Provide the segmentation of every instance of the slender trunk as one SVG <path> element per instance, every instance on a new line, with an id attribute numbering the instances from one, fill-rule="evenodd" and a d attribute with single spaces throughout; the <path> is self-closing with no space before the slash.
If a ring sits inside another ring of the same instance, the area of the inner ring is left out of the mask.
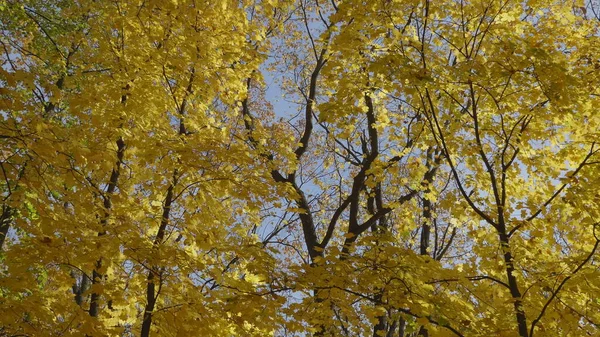
<path id="1" fill-rule="evenodd" d="M 146 301 L 140 337 L 149 337 L 150 335 L 153 317 L 153 312 L 160 293 L 160 289 L 162 285 L 162 272 L 160 267 L 151 265 L 147 278 Z M 153 244 L 154 249 L 158 248 L 164 241 L 166 230 L 170 220 L 170 214 L 174 196 L 174 189 L 177 184 L 179 172 L 177 168 L 174 167 L 172 181 L 167 190 L 167 194 L 164 202 L 163 211 L 159 228 Z M 180 117 L 178 135 L 181 137 L 188 135 L 188 133 L 184 119 L 186 112 L 188 101 L 188 97 L 193 94 L 193 85 L 195 77 L 195 68 L 191 68 L 190 75 L 186 90 L 186 95 L 182 100 L 178 111 Z M 156 276 L 158 276 L 158 291 L 156 288 Z"/>
<path id="2" fill-rule="evenodd" d="M 424 221 L 421 228 L 420 249 L 420 255 L 428 256 L 429 254 L 428 250 L 430 243 L 431 224 L 432 218 L 432 209 L 431 211 L 432 204 L 430 200 L 423 198 L 423 213 Z M 430 192 L 428 188 L 425 192 L 426 194 Z"/>
<path id="3" fill-rule="evenodd" d="M 431 222 L 432 214 L 431 210 L 432 204 L 430 200 L 423 198 L 423 215 L 425 220 L 423 224 L 421 229 L 420 250 L 420 255 L 429 256 L 428 250 L 430 243 L 430 234 L 431 228 L 430 224 Z M 428 337 L 429 336 L 427 328 L 421 326 L 417 335 L 418 336 Z M 428 188 L 425 193 L 429 193 L 430 191 Z"/>
<path id="4" fill-rule="evenodd" d="M 432 203 L 427 196 L 431 191 L 428 186 L 424 192 L 426 196 L 423 200 L 423 212 L 422 212 L 424 220 L 421 230 L 420 247 L 420 255 L 429 256 L 430 237 L 432 218 Z M 418 333 L 418 336 L 428 337 L 429 336 L 427 328 L 421 326 Z M 432 159 L 432 156 L 433 151 L 430 147 L 428 150 L 428 168 L 430 168 L 429 164 Z M 427 182 L 427 184 L 431 184 L 433 182 Z"/>
<path id="5" fill-rule="evenodd" d="M 424 193 L 422 215 L 424 220 L 421 227 L 420 250 L 420 255 L 430 255 L 429 251 L 431 231 L 431 225 L 433 222 L 433 214 L 432 210 L 433 204 L 429 198 L 431 191 L 430 187 L 433 183 L 433 177 L 429 180 L 425 180 L 421 183 L 425 188 Z M 436 150 L 432 147 L 427 148 L 427 160 L 426 165 L 429 171 L 431 171 L 433 167 L 439 164 L 440 157 L 436 158 Z"/>
<path id="6" fill-rule="evenodd" d="M 384 208 L 382 193 L 382 188 L 381 183 L 378 183 L 375 188 L 375 196 L 367 198 L 368 212 L 372 215 Z M 377 322 L 373 329 L 373 337 L 382 337 L 387 335 L 388 325 L 388 319 L 389 311 L 377 317 Z M 387 231 L 387 217 L 383 216 L 378 223 L 373 225 L 372 230 L 375 232 Z M 384 289 L 376 288 L 375 299 L 375 303 L 382 303 Z M 381 247 L 381 244 L 377 239 L 376 244 L 377 247 Z"/>
<path id="7" fill-rule="evenodd" d="M 0 253 L 4 248 L 4 244 L 12 221 L 13 215 L 13 211 L 11 207 L 3 203 L 2 208 L 2 212 L 0 215 Z"/>
<path id="8" fill-rule="evenodd" d="M 398 327 L 399 320 L 395 319 L 397 320 L 393 320 L 392 324 L 389 327 L 387 332 L 386 337 L 394 337 L 394 332 L 395 334 L 396 330 Z"/>
<path id="9" fill-rule="evenodd" d="M 398 323 L 398 337 L 405 337 L 405 333 L 406 321 L 403 319 L 405 318 L 400 317 Z"/>
<path id="10" fill-rule="evenodd" d="M 154 271 L 150 270 L 147 279 L 148 284 L 146 294 L 147 299 L 147 303 L 145 307 L 144 316 L 141 331 L 141 337 L 146 337 L 150 336 L 150 331 L 152 323 L 152 316 L 155 306 L 157 298 L 155 294 Z"/>
<path id="11" fill-rule="evenodd" d="M 99 313 L 99 302 L 100 294 L 94 291 L 91 295 L 89 313 L 90 317 L 97 317 Z M 92 285 L 99 284 L 103 275 L 96 271 L 102 267 L 102 259 L 98 259 L 96 263 L 95 268 L 92 273 Z"/>
<path id="12" fill-rule="evenodd" d="M 383 314 L 378 317 L 377 318 L 377 322 L 373 329 L 373 337 L 381 337 L 385 336 L 387 328 L 387 314 Z M 376 295 L 375 299 L 377 302 L 381 302 L 382 298 L 382 296 L 381 292 Z"/>
<path id="13" fill-rule="evenodd" d="M 373 333 L 373 337 L 382 337 L 386 334 L 387 326 L 387 317 L 385 316 L 381 316 L 379 317 L 378 318 L 378 323 L 375 325 Z"/>
<path id="14" fill-rule="evenodd" d="M 84 274 L 82 274 L 79 284 L 76 283 L 73 285 L 73 289 L 76 305 L 77 303 L 80 307 L 83 303 L 83 294 L 87 289 L 89 286 L 89 282 L 88 277 Z M 75 276 L 74 274 L 75 278 L 77 278 L 76 274 Z"/>
<path id="15" fill-rule="evenodd" d="M 153 318 L 153 314 L 159 293 L 156 289 L 156 276 L 158 276 L 159 288 L 162 281 L 161 272 L 159 267 L 151 267 L 148 273 L 147 280 L 146 298 L 147 302 L 145 308 L 140 337 L 149 337 Z M 174 195 L 173 194 L 174 186 L 177 182 L 177 177 L 178 173 L 176 168 L 174 171 L 173 183 L 169 185 L 165 201 L 161 222 L 155 239 L 153 245 L 156 248 L 163 243 L 169 221 L 171 207 Z"/>
<path id="16" fill-rule="evenodd" d="M 116 166 L 112 171 L 107 189 L 104 196 L 103 204 L 105 212 L 104 217 L 101 221 L 102 231 L 98 233 L 98 237 L 104 236 L 107 232 L 103 229 L 106 226 L 112 205 L 111 197 L 116 190 L 121 166 L 123 162 L 125 147 L 125 143 L 121 137 L 116 141 L 117 147 L 117 159 Z M 91 317 L 97 317 L 99 313 L 99 304 L 100 294 L 95 291 L 91 294 L 90 308 L 88 312 Z M 100 271 L 103 267 L 103 261 L 101 256 L 96 262 L 95 268 L 92 273 L 92 286 L 98 284 L 102 281 L 103 276 Z"/>
<path id="17" fill-rule="evenodd" d="M 516 278 L 514 274 L 515 270 L 514 268 L 513 257 L 510 250 L 510 244 L 508 235 L 506 233 L 504 226 L 501 226 L 499 233 L 499 238 L 504 254 L 504 259 L 507 278 L 509 287 L 514 303 L 515 314 L 517 322 L 519 334 L 520 337 L 529 337 L 529 332 L 528 332 L 526 316 L 523 308 L 522 297 Z"/>

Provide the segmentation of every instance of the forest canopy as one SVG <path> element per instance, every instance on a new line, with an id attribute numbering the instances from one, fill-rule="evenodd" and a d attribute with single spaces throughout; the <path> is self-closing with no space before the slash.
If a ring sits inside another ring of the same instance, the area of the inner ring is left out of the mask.
<path id="1" fill-rule="evenodd" d="M 600 1 L 591 0 L 0 0 L 0 337 L 11 336 L 306 336 L 441 337 L 445 336 L 562 337 L 600 336 Z"/>

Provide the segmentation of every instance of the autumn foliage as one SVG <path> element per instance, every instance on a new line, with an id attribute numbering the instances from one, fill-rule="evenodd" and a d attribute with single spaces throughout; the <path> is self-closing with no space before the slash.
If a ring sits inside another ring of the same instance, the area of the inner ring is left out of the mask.
<path id="1" fill-rule="evenodd" d="M 600 336 L 600 3 L 596 0 L 114 0 L 0 0 L 0 336 L 371 336 L 375 337 L 452 336 Z"/>

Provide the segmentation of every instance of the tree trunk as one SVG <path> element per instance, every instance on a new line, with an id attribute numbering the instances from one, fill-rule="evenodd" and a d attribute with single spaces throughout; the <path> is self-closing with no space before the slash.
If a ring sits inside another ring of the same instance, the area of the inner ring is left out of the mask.
<path id="1" fill-rule="evenodd" d="M 514 272 L 515 272 L 512 254 L 510 250 L 509 238 L 504 229 L 503 223 L 502 222 L 499 233 L 499 238 L 504 254 L 504 259 L 507 278 L 511 295 L 514 301 L 515 314 L 517 322 L 519 334 L 520 337 L 529 337 L 526 316 L 524 311 L 521 296 L 522 298 Z"/>
<path id="2" fill-rule="evenodd" d="M 2 208 L 2 212 L 0 215 L 0 253 L 4 248 L 4 244 L 12 221 L 13 215 L 13 211 L 11 207 L 3 203 Z"/>

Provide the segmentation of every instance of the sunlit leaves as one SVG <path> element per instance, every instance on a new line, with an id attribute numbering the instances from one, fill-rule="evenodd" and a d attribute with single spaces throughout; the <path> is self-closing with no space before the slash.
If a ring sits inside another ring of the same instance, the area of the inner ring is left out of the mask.
<path id="1" fill-rule="evenodd" d="M 207 1 L 28 1 L 0 4 L 0 129 L 1 199 L 0 312 L 0 334 L 39 336 L 156 336 L 377 335 L 482 336 L 576 336 L 598 334 L 600 285 L 597 268 L 600 208 L 598 164 L 600 160 L 600 86 L 597 2 L 525 1 Z M 98 313 L 90 315 L 93 302 L 98 304 Z"/>

